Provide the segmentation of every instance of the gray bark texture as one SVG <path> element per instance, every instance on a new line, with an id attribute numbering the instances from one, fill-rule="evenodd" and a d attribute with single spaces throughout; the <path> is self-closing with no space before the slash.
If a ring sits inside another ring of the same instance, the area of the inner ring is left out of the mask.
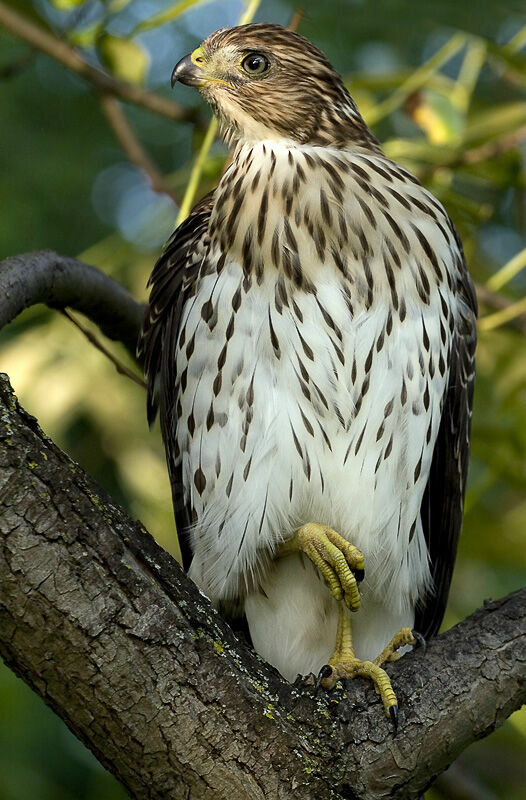
<path id="1" fill-rule="evenodd" d="M 4 375 L 0 378 L 0 653 L 10 667 L 38 692 L 135 798 L 158 800 L 378 800 L 382 798 L 417 798 L 466 746 L 496 729 L 526 698 L 526 591 L 518 592 L 485 606 L 463 622 L 430 642 L 426 653 L 415 652 L 388 666 L 400 703 L 400 728 L 396 739 L 371 684 L 359 678 L 330 694 L 288 684 L 239 640 L 167 553 L 40 430 L 36 420 L 20 407 Z"/>
<path id="2" fill-rule="evenodd" d="M 117 282 L 100 270 L 70 257 L 62 256 L 50 250 L 42 250 L 10 257 L 0 262 L 0 329 L 9 323 L 25 309 L 39 303 L 43 303 L 54 309 L 63 309 L 67 307 L 80 312 L 96 323 L 108 338 L 122 342 L 134 358 L 138 333 L 144 315 L 145 307 L 134 299 L 131 294 Z"/>

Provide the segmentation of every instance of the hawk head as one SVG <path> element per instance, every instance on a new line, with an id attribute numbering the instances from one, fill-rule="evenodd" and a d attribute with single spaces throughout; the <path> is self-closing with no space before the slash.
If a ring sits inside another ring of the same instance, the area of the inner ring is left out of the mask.
<path id="1" fill-rule="evenodd" d="M 172 74 L 172 86 L 178 81 L 198 88 L 218 116 L 223 136 L 230 142 L 241 140 L 252 142 L 270 139 L 283 139 L 294 142 L 345 147 L 353 144 L 376 147 L 376 142 L 360 115 L 341 78 L 321 51 L 305 38 L 279 25 L 260 23 L 221 29 L 210 35 L 198 48 L 178 62 Z"/>

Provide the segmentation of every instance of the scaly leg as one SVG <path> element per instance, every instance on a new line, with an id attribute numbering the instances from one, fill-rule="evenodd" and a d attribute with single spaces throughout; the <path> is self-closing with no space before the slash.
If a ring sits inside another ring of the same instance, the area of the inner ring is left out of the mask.
<path id="1" fill-rule="evenodd" d="M 336 600 L 343 600 L 351 611 L 357 611 L 360 606 L 360 599 L 357 582 L 364 578 L 364 557 L 360 551 L 328 526 L 316 523 L 307 523 L 299 528 L 291 539 L 279 550 L 278 558 L 294 553 L 304 552 L 319 570 Z"/>
<path id="2" fill-rule="evenodd" d="M 325 689 L 332 689 L 339 679 L 349 679 L 359 676 L 371 679 L 380 695 L 387 715 L 391 719 L 396 733 L 398 713 L 398 704 L 389 677 L 381 665 L 399 658 L 398 649 L 406 645 L 421 645 L 424 640 L 408 628 L 401 629 L 393 638 L 389 644 L 374 661 L 363 661 L 355 657 L 353 646 L 351 620 L 343 607 L 340 604 L 339 613 L 336 648 L 327 665 L 320 671 L 319 682 Z"/>

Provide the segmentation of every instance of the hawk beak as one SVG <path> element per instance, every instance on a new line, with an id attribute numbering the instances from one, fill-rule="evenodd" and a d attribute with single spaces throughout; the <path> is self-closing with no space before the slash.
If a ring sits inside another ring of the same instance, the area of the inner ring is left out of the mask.
<path id="1" fill-rule="evenodd" d="M 171 80 L 172 89 L 177 81 L 189 86 L 196 87 L 200 86 L 205 82 L 201 68 L 193 61 L 193 53 L 185 56 L 177 63 L 172 73 Z"/>

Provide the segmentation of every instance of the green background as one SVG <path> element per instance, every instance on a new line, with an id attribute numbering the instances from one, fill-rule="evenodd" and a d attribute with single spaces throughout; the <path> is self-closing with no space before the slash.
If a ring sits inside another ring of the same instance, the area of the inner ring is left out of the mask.
<path id="1" fill-rule="evenodd" d="M 525 180 L 526 150 L 520 132 L 526 124 L 526 46 L 513 53 L 505 45 L 526 26 L 524 4 L 498 1 L 374 2 L 326 0 L 308 4 L 299 31 L 322 47 L 346 79 L 366 118 L 458 31 L 471 34 L 466 45 L 395 109 L 373 126 L 389 153 L 417 172 L 445 204 L 461 232 L 472 274 L 483 285 L 502 265 L 526 247 Z M 138 298 L 146 298 L 145 284 L 158 250 L 173 228 L 178 207 L 169 198 L 153 193 L 144 174 L 129 163 L 101 111 L 99 99 L 88 85 L 0 29 L 0 257 L 45 247 L 95 263 L 129 287 Z M 121 376 L 63 317 L 39 307 L 28 311 L 2 334 L 0 368 L 9 374 L 22 403 L 39 419 L 44 429 L 148 528 L 168 550 L 178 553 L 159 431 L 146 430 L 143 390 Z M 506 327 L 480 332 L 472 459 L 464 528 L 445 628 L 472 612 L 485 598 L 502 596 L 524 583 L 526 512 L 526 369 L 523 333 Z M 125 793 L 44 704 L 5 667 L 0 666 L 0 800 L 115 800 Z M 147 86 L 199 110 L 202 125 L 176 124 L 137 108 L 125 107 L 128 120 L 180 199 L 209 114 L 194 91 L 178 86 L 172 95 L 168 82 L 173 65 L 215 28 L 236 23 L 242 3 L 224 0 L 196 5 L 172 21 L 131 38 L 140 50 L 124 51 L 124 66 L 140 72 L 146 52 L 150 65 L 143 78 Z M 121 41 L 142 21 L 176 4 L 155 0 L 71 3 L 21 0 L 10 5 L 73 42 L 83 42 L 87 59 L 120 71 Z M 453 770 L 427 797 L 519 800 L 524 797 L 526 716 L 518 712 L 495 734 L 467 750 Z M 516 143 L 471 166 L 455 163 L 459 154 L 498 140 L 517 132 Z M 288 24 L 296 4 L 282 0 L 263 0 L 255 19 Z M 206 166 L 200 193 L 217 177 L 226 151 L 217 143 Z M 526 276 L 523 272 L 502 288 L 501 295 L 515 301 L 525 294 Z"/>

